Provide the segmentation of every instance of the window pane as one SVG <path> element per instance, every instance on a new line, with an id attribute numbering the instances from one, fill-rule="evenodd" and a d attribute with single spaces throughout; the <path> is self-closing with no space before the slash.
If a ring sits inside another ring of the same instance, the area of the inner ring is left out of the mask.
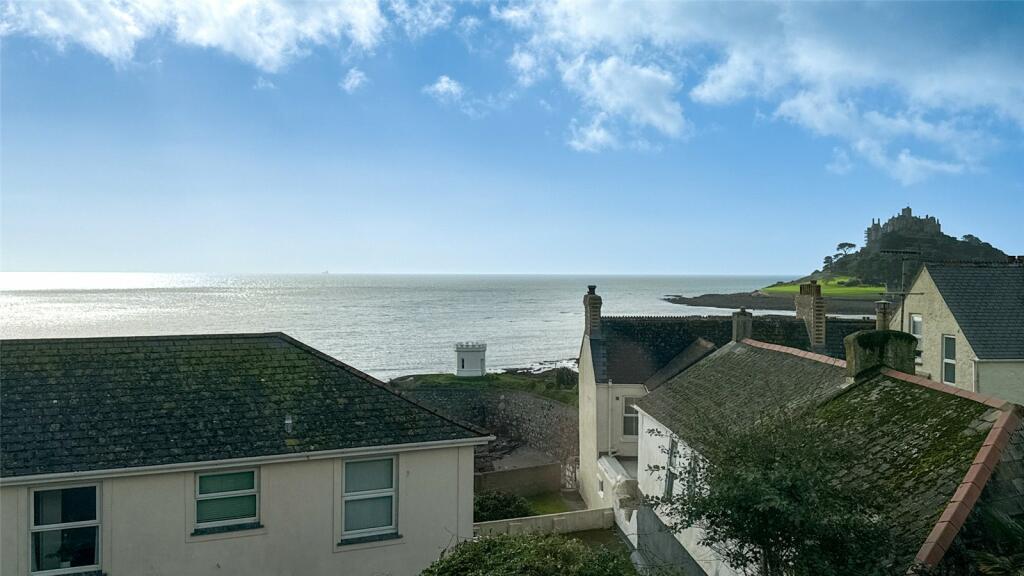
<path id="1" fill-rule="evenodd" d="M 223 498 L 206 499 L 197 501 L 197 522 L 201 523 L 227 520 L 252 518 L 256 516 L 256 495 L 248 495 Z"/>
<path id="2" fill-rule="evenodd" d="M 92 486 L 56 490 L 38 491 L 34 493 L 34 518 L 36 526 L 96 520 L 96 488 Z"/>
<path id="3" fill-rule="evenodd" d="M 352 531 L 376 528 L 388 527 L 392 525 L 392 496 L 379 497 L 354 500 L 345 500 L 344 505 L 344 531 L 348 532 Z"/>
<path id="4" fill-rule="evenodd" d="M 949 383 L 956 383 L 955 374 L 955 364 L 949 363 L 943 363 L 943 376 L 944 382 Z"/>
<path id="5" fill-rule="evenodd" d="M 393 460 L 389 458 L 380 460 L 349 462 L 345 462 L 344 485 L 344 493 L 393 488 Z"/>
<path id="6" fill-rule="evenodd" d="M 922 336 L 922 317 L 918 315 L 911 315 L 911 333 L 916 336 Z"/>
<path id="7" fill-rule="evenodd" d="M 624 402 L 624 414 L 630 415 L 630 414 L 634 415 L 637 414 L 637 411 L 635 407 L 636 398 L 627 398 Z"/>
<path id="8" fill-rule="evenodd" d="M 97 552 L 98 526 L 63 529 L 32 533 L 32 571 L 38 571 L 81 566 L 88 566 L 97 564 Z"/>
<path id="9" fill-rule="evenodd" d="M 944 337 L 943 340 L 944 358 L 950 360 L 954 360 L 956 357 L 956 342 L 955 338 L 948 337 Z"/>
<path id="10" fill-rule="evenodd" d="M 623 434 L 626 435 L 633 436 L 638 435 L 638 417 L 634 416 L 625 416 L 623 422 Z"/>
<path id="11" fill-rule="evenodd" d="M 205 494 L 254 489 L 255 485 L 254 471 L 239 472 L 220 474 L 210 474 L 199 476 L 199 494 Z"/>

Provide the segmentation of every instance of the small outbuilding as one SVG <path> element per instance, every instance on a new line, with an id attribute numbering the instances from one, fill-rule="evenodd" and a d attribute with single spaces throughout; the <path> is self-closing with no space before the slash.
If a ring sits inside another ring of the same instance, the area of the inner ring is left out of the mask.
<path id="1" fill-rule="evenodd" d="M 474 377 L 486 375 L 486 363 L 485 358 L 487 345 L 483 342 L 461 342 L 455 344 L 456 358 L 456 375 L 462 377 Z"/>

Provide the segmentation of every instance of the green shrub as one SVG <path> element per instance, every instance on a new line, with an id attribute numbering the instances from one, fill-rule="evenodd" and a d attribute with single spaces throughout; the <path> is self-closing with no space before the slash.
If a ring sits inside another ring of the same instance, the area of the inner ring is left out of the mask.
<path id="1" fill-rule="evenodd" d="M 580 541 L 556 535 L 528 535 L 500 535 L 464 542 L 448 552 L 422 572 L 420 576 L 635 576 L 636 572 L 625 554 L 603 547 L 589 547 Z"/>
<path id="2" fill-rule="evenodd" d="M 567 367 L 561 367 L 554 370 L 554 379 L 557 388 L 565 390 L 571 389 L 575 389 L 578 383 L 578 373 Z"/>
<path id="3" fill-rule="evenodd" d="M 527 500 L 520 496 L 506 492 L 494 491 L 477 494 L 474 499 L 474 522 L 482 522 L 530 516 L 533 512 Z"/>

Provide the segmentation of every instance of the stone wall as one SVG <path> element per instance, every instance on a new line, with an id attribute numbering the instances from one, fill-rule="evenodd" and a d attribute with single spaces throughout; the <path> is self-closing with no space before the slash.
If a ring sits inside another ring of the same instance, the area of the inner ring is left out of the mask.
<path id="1" fill-rule="evenodd" d="M 474 491 L 478 494 L 482 492 L 492 491 L 513 493 L 524 497 L 557 492 L 561 489 L 562 481 L 562 471 L 559 463 L 554 462 L 547 464 L 479 473 L 474 474 Z"/>
<path id="2" fill-rule="evenodd" d="M 440 412 L 482 427 L 499 437 L 512 439 L 551 456 L 561 465 L 563 487 L 575 489 L 575 472 L 578 461 L 578 415 L 576 407 L 538 396 L 528 392 L 496 389 L 422 387 L 402 392 L 403 394 Z"/>

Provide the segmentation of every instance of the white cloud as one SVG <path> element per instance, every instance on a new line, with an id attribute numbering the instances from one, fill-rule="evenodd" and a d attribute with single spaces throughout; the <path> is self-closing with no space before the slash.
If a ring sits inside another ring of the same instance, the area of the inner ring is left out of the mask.
<path id="1" fill-rule="evenodd" d="M 836 148 L 833 148 L 833 153 L 831 161 L 826 164 L 826 170 L 831 173 L 838 175 L 845 175 L 852 171 L 853 165 L 846 150 L 837 146 Z"/>
<path id="2" fill-rule="evenodd" d="M 622 116 L 635 126 L 652 128 L 667 136 L 674 137 L 681 136 L 686 128 L 681 106 L 672 98 L 677 89 L 677 82 L 671 74 L 655 66 L 643 66 L 632 64 L 614 56 L 607 58 L 600 62 L 588 61 L 584 55 L 563 66 L 563 80 L 568 87 L 578 93 L 587 105 L 606 115 Z"/>
<path id="3" fill-rule="evenodd" d="M 339 83 L 339 87 L 348 94 L 352 94 L 368 83 L 368 79 L 364 72 L 354 66 L 348 71 L 346 75 Z"/>
<path id="4" fill-rule="evenodd" d="M 335 44 L 344 41 L 362 49 L 370 50 L 380 41 L 386 22 L 375 0 L 352 0 L 339 3 L 317 2 L 287 2 L 283 0 L 252 0 L 233 2 L 206 0 L 37 0 L 30 2 L 9 2 L 4 6 L 2 33 L 31 35 L 51 40 L 60 48 L 72 43 L 80 44 L 120 65 L 130 63 L 138 42 L 159 34 L 168 34 L 179 43 L 225 51 L 268 72 L 278 71 L 294 59 L 303 56 L 312 46 Z"/>
<path id="5" fill-rule="evenodd" d="M 439 29 L 447 27 L 450 23 L 455 11 L 449 2 L 442 0 L 391 0 L 390 7 L 396 19 L 410 38 L 417 39 Z"/>
<path id="6" fill-rule="evenodd" d="M 584 126 L 580 126 L 576 119 L 573 119 L 570 127 L 571 133 L 568 145 L 577 151 L 596 152 L 606 149 L 618 147 L 618 142 L 614 135 L 604 126 L 606 114 L 596 114 L 591 121 Z"/>
<path id="7" fill-rule="evenodd" d="M 554 63 L 587 64 L 562 78 L 566 86 L 582 95 L 586 104 L 608 114 L 603 126 L 613 126 L 617 118 L 654 127 L 667 136 L 680 129 L 682 116 L 669 105 L 661 81 L 649 83 L 647 90 L 623 90 L 608 101 L 588 77 L 594 62 L 619 62 L 656 71 L 664 78 L 695 80 L 687 96 L 701 105 L 727 105 L 746 99 L 769 103 L 776 111 L 773 118 L 797 124 L 815 134 L 828 137 L 903 183 L 919 182 L 932 174 L 956 174 L 979 168 L 989 150 L 998 144 L 999 118 L 1018 131 L 1024 128 L 1024 37 L 1012 17 L 997 17 L 966 5 L 923 6 L 918 4 L 788 3 L 731 4 L 610 0 L 525 0 L 490 10 L 493 19 L 526 36 L 513 51 L 529 50 L 538 69 Z"/>
<path id="8" fill-rule="evenodd" d="M 274 90 L 278 87 L 271 81 L 267 79 L 260 75 L 255 82 L 253 86 L 254 90 L 262 91 L 267 90 Z"/>
<path id="9" fill-rule="evenodd" d="M 442 104 L 451 104 L 460 102 L 464 95 L 465 91 L 461 84 L 446 75 L 441 75 L 434 83 L 423 87 L 422 91 Z"/>
<path id="10" fill-rule="evenodd" d="M 546 74 L 545 70 L 541 65 L 538 57 L 528 50 L 517 47 L 509 58 L 507 62 L 517 74 L 517 80 L 520 85 L 524 87 L 528 87 L 532 85 Z"/>

